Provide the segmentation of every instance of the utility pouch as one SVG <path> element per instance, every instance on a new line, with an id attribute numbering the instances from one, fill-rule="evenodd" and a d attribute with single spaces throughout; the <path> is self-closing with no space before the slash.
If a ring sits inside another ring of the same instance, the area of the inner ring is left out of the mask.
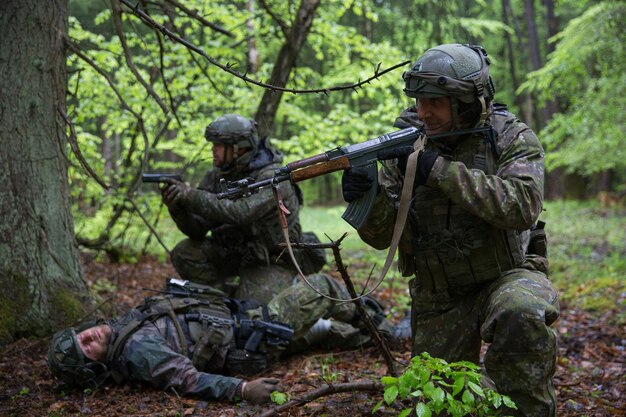
<path id="1" fill-rule="evenodd" d="M 268 364 L 268 356 L 266 353 L 256 352 L 250 352 L 244 349 L 235 349 L 229 353 L 226 359 L 225 370 L 231 375 L 238 375 L 249 376 L 257 374 L 266 369 Z"/>
<path id="2" fill-rule="evenodd" d="M 528 247 L 528 253 L 537 255 L 542 257 L 547 258 L 547 238 L 545 230 L 545 222 L 539 220 L 536 224 L 531 227 L 530 235 L 530 239 Z"/>
<path id="3" fill-rule="evenodd" d="M 189 328 L 192 340 L 196 339 L 194 352 L 193 351 L 192 361 L 195 367 L 203 372 L 216 373 L 223 369 L 230 346 L 233 340 L 232 327 L 213 323 L 207 327 L 205 323 L 199 322 L 189 322 Z"/>

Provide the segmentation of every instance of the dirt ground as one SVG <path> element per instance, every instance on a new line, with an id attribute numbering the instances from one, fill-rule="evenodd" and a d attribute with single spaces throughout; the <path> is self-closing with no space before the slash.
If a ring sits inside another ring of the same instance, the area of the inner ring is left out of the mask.
<path id="1" fill-rule="evenodd" d="M 0 359 L 0 416 L 169 416 L 213 416 L 217 417 L 254 416 L 270 411 L 272 406 L 256 407 L 243 403 L 210 402 L 181 398 L 174 392 L 162 392 L 134 385 L 116 386 L 108 385 L 94 392 L 75 390 L 63 390 L 53 379 L 46 366 L 46 355 L 49 338 L 43 339 L 21 339 L 3 349 Z M 560 352 L 555 380 L 559 400 L 558 417 L 590 416 L 597 417 L 626 416 L 626 329 L 612 326 L 611 318 L 615 311 L 608 311 L 598 317 L 569 305 L 563 307 L 558 326 Z M 290 357 L 262 374 L 282 379 L 283 390 L 294 399 L 328 382 L 333 383 L 363 381 L 378 381 L 386 372 L 386 365 L 374 347 L 354 351 L 312 352 Z M 151 259 L 143 259 L 137 264 L 98 263 L 85 256 L 83 262 L 86 279 L 122 311 L 136 304 L 151 293 L 143 289 L 161 288 L 165 278 L 176 275 L 171 266 Z M 370 415 L 375 404 L 382 398 L 382 394 L 362 392 L 330 395 L 280 413 L 279 416 L 333 416 L 340 417 Z M 410 356 L 409 342 L 404 345 L 392 347 L 394 356 L 401 362 L 407 363 Z M 376 294 L 389 306 L 393 304 L 394 294 L 384 291 Z M 381 408 L 374 416 L 398 415 L 399 410 Z"/>

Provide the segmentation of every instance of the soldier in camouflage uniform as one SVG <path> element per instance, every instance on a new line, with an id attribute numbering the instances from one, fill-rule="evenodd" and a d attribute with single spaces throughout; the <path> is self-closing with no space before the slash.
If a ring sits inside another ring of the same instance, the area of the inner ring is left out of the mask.
<path id="1" fill-rule="evenodd" d="M 254 403 L 268 402 L 272 391 L 278 389 L 279 380 L 274 378 L 259 378 L 249 381 L 233 375 L 250 375 L 260 373 L 269 363 L 282 355 L 313 347 L 341 348 L 355 348 L 369 342 L 370 338 L 362 328 L 353 303 L 334 302 L 315 292 L 300 281 L 282 292 L 266 306 L 251 305 L 232 299 L 226 299 L 216 290 L 202 297 L 202 303 L 191 297 L 165 297 L 168 304 L 177 308 L 162 310 L 152 301 L 129 311 L 119 318 L 62 330 L 53 336 L 48 355 L 48 364 L 52 374 L 69 386 L 98 388 L 105 380 L 112 379 L 119 384 L 128 381 L 144 383 L 163 390 L 174 389 L 182 395 L 203 399 L 245 400 Z M 247 334 L 243 335 L 242 311 L 246 312 L 244 318 L 293 328 L 293 339 L 284 343 L 263 342 L 258 350 L 247 350 Z M 348 295 L 344 287 L 326 274 L 312 274 L 307 279 L 322 293 L 332 297 L 346 299 Z M 383 335 L 391 335 L 392 327 L 385 317 L 380 305 L 372 299 L 366 299 L 365 306 Z"/>
<path id="2" fill-rule="evenodd" d="M 290 284 L 295 271 L 288 256 L 279 257 L 283 251 L 278 245 L 284 241 L 275 199 L 270 188 L 263 189 L 241 202 L 236 202 L 226 199 L 218 200 L 216 194 L 221 191 L 219 183 L 220 179 L 231 181 L 247 178 L 261 180 L 273 176 L 274 170 L 280 167 L 283 155 L 270 145 L 268 138 L 258 139 L 256 122 L 235 114 L 225 114 L 209 124 L 205 133 L 206 139 L 213 144 L 213 160 L 214 168 L 207 173 L 197 188 L 192 188 L 182 182 L 172 180 L 162 191 L 163 199 L 178 227 L 189 238 L 180 242 L 171 252 L 171 261 L 181 277 L 188 280 L 213 286 L 238 298 L 252 298 L 264 303 Z M 289 213 L 287 217 L 290 238 L 294 241 L 314 242 L 318 239 L 311 233 L 302 233 L 298 215 L 301 202 L 301 195 L 296 187 L 288 183 L 280 183 L 279 193 Z M 325 261 L 324 251 L 305 249 L 295 251 L 304 274 L 319 272 Z"/>
<path id="3" fill-rule="evenodd" d="M 404 276 L 414 276 L 409 285 L 412 300 L 411 323 L 414 355 L 426 352 L 449 361 L 467 360 L 478 363 L 482 341 L 490 345 L 485 358 L 486 383 L 492 381 L 499 392 L 510 396 L 517 403 L 519 416 L 554 416 L 556 408 L 555 392 L 552 379 L 555 371 L 557 350 L 555 330 L 551 326 L 559 316 L 557 295 L 547 276 L 547 261 L 537 242 L 530 240 L 531 230 L 542 210 L 544 178 L 544 152 L 536 135 L 502 105 L 492 103 L 494 88 L 489 72 L 487 55 L 481 47 L 447 43 L 429 50 L 403 75 L 406 95 L 416 99 L 416 104 L 402 112 L 394 126 L 402 128 L 412 125 L 425 128 L 426 136 L 467 129 L 435 140 L 428 140 L 424 151 L 419 155 L 409 215 L 399 246 L 399 268 Z M 358 232 L 364 241 L 379 250 L 389 246 L 410 149 L 396 149 L 379 157 L 387 159 L 379 173 L 380 191 L 371 214 Z M 353 169 L 344 173 L 343 190 L 346 201 L 353 201 L 370 188 L 372 181 L 365 172 Z M 487 128 L 470 133 L 467 128 Z"/>

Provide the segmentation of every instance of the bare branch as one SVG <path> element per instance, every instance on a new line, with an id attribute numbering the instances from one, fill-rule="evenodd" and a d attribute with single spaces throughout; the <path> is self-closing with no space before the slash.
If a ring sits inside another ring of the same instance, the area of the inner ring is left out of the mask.
<path id="1" fill-rule="evenodd" d="M 109 190 L 111 187 L 103 180 L 98 176 L 85 159 L 78 145 L 77 137 L 74 125 L 70 118 L 65 113 L 61 108 L 58 108 L 58 111 L 65 122 L 69 126 L 70 130 L 69 142 L 73 152 L 79 161 L 81 165 L 85 170 L 88 174 L 91 177 L 101 186 L 106 190 Z"/>
<path id="2" fill-rule="evenodd" d="M 232 65 L 228 64 L 222 64 L 210 56 L 204 51 L 183 38 L 178 36 L 162 25 L 153 20 L 151 17 L 128 0 L 115 0 L 119 1 L 131 9 L 133 13 L 145 23 L 150 26 L 157 29 L 172 40 L 181 44 L 200 55 L 212 64 L 218 67 L 224 71 L 251 84 L 274 91 L 289 92 L 296 94 L 301 94 L 320 93 L 327 94 L 331 91 L 338 91 L 356 88 L 368 83 L 373 80 L 378 78 L 387 73 L 410 63 L 410 61 L 405 61 L 377 73 L 371 77 L 363 81 L 350 85 L 313 89 L 291 89 L 283 87 L 279 87 L 252 79 L 241 73 L 233 69 Z"/>
<path id="3" fill-rule="evenodd" d="M 190 9 L 185 6 L 177 1 L 173 0 L 165 0 L 165 1 L 178 8 L 191 17 L 195 19 L 204 25 L 218 32 L 228 36 L 235 39 L 235 35 L 231 32 L 215 24 L 208 21 L 204 18 L 195 10 Z"/>
<path id="4" fill-rule="evenodd" d="M 131 53 L 128 47 L 122 26 L 121 15 L 121 9 L 119 6 L 118 0 L 112 0 L 112 14 L 115 30 L 117 35 L 120 40 L 124 53 L 127 65 L 136 78 L 146 90 L 147 93 L 154 99 L 165 114 L 169 114 L 169 110 L 160 97 L 154 90 L 151 85 L 145 81 L 135 66 Z"/>
<path id="5" fill-rule="evenodd" d="M 335 244 L 332 249 L 338 272 L 339 271 L 350 296 L 352 298 L 360 317 L 370 333 L 374 342 L 385 360 L 388 369 L 388 373 L 392 376 L 396 376 L 395 367 L 393 357 L 385 341 L 380 334 L 376 326 L 364 307 L 362 297 L 359 297 L 356 292 L 353 284 L 345 266 L 344 266 L 340 251 L 340 245 L 335 242 L 331 242 Z"/>
<path id="6" fill-rule="evenodd" d="M 267 4 L 265 0 L 258 0 L 262 8 L 269 14 L 272 19 L 281 29 L 285 38 L 288 38 L 290 31 L 290 27 L 277 15 L 273 12 Z"/>
<path id="7" fill-rule="evenodd" d="M 365 391 L 367 392 L 372 391 L 382 392 L 383 386 L 381 383 L 372 381 L 358 381 L 360 382 L 355 382 L 324 385 L 303 395 L 299 398 L 291 400 L 284 404 L 273 408 L 259 415 L 258 417 L 270 417 L 296 406 L 300 406 L 323 396 L 338 393 Z"/>

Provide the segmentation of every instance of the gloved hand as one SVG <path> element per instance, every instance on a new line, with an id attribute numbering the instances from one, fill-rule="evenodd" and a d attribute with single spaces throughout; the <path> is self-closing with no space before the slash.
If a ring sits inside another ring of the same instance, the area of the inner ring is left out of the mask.
<path id="1" fill-rule="evenodd" d="M 418 157 L 415 181 L 416 185 L 424 185 L 439 153 L 428 150 L 423 150 Z M 379 160 L 384 160 L 397 158 L 398 162 L 397 166 L 403 175 L 406 171 L 408 157 L 413 151 L 413 147 L 407 146 L 380 150 L 377 156 Z"/>
<path id="2" fill-rule="evenodd" d="M 278 389 L 278 384 L 280 383 L 280 379 L 272 378 L 260 378 L 243 383 L 242 387 L 241 398 L 254 404 L 263 404 L 270 401 L 270 397 L 272 392 Z"/>
<path id="3" fill-rule="evenodd" d="M 367 193 L 373 184 L 374 180 L 368 170 L 364 168 L 354 167 L 344 171 L 342 178 L 342 191 L 344 200 L 349 203 L 358 199 Z"/>
<path id="4" fill-rule="evenodd" d="M 191 195 L 195 190 L 189 186 L 184 182 L 173 179 L 166 179 L 167 185 L 164 186 L 161 191 L 163 201 L 168 207 L 172 207 L 181 204 L 189 200 Z"/>

